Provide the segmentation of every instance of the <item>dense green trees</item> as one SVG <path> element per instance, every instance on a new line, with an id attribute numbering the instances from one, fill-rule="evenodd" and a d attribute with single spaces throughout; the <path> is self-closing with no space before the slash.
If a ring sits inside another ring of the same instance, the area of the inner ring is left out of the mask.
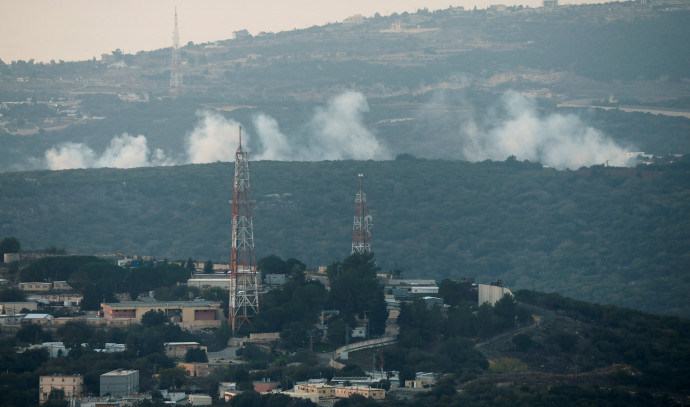
<path id="1" fill-rule="evenodd" d="M 185 362 L 199 362 L 203 363 L 208 362 L 208 358 L 205 350 L 200 348 L 192 348 L 187 351 L 184 358 Z"/>
<path id="2" fill-rule="evenodd" d="M 21 249 L 21 244 L 17 238 L 11 236 L 9 237 L 5 237 L 0 243 L 0 263 L 4 262 L 4 253 L 19 253 Z"/>
<path id="3" fill-rule="evenodd" d="M 348 253 L 351 236 L 351 195 L 331 185 L 348 185 L 356 172 L 367 172 L 367 199 L 376 219 L 374 247 L 379 268 L 404 270 L 404 277 L 443 278 L 475 277 L 480 283 L 501 278 L 508 287 L 558 292 L 584 300 L 622 305 L 660 313 L 687 315 L 681 271 L 689 264 L 690 242 L 685 233 L 690 227 L 685 163 L 629 169 L 596 166 L 575 171 L 557 171 L 528 163 L 435 161 L 410 158 L 381 162 L 336 161 L 299 163 L 266 161 L 253 163 L 253 187 L 257 190 L 254 214 L 257 253 L 296 256 L 311 268 L 328 264 Z M 226 257 L 229 223 L 225 201 L 217 199 L 231 189 L 232 164 L 215 164 L 159 168 L 83 170 L 47 173 L 0 173 L 4 192 L 0 196 L 2 207 L 28 206 L 37 201 L 49 209 L 51 199 L 66 210 L 74 223 L 62 222 L 63 216 L 39 213 L 27 218 L 4 220 L 26 231 L 16 235 L 45 246 L 41 239 L 58 234 L 64 239 L 80 239 L 87 232 L 74 226 L 87 223 L 108 233 L 89 234 L 86 245 L 70 240 L 63 244 L 99 253 L 112 246 L 126 252 L 138 252 L 154 241 L 160 245 L 159 256 L 219 259 Z M 69 272 L 30 273 L 36 266 L 19 271 L 20 281 L 68 280 Z M 291 206 L 271 206 L 262 193 L 291 192 Z M 127 201 L 95 198 L 114 194 L 127 181 Z M 184 234 L 160 234 L 158 217 L 163 217 L 171 229 L 186 230 Z M 181 188 L 200 198 L 192 203 L 175 195 Z M 300 180 L 299 187 L 284 181 L 286 172 Z M 37 263 L 69 261 L 73 256 L 44 259 Z M 41 187 L 25 182 L 26 177 L 38 179 Z M 308 245 L 302 242 L 311 240 L 316 229 L 321 237 Z M 103 222 L 117 212 L 120 222 Z M 44 230 L 42 235 L 32 235 L 34 230 Z M 276 269 L 287 273 L 280 262 Z"/>
<path id="4" fill-rule="evenodd" d="M 328 298 L 328 294 L 323 284 L 317 281 L 305 281 L 304 274 L 306 265 L 294 259 L 288 262 L 292 265 L 286 283 L 281 287 L 270 291 L 260 297 L 261 311 L 253 322 L 254 328 L 260 332 L 281 332 L 281 338 L 291 347 L 301 348 L 307 345 L 315 322 L 319 313 L 323 308 Z M 279 258 L 270 259 L 278 265 L 283 261 Z M 287 266 L 283 269 L 287 271 Z"/>
<path id="5" fill-rule="evenodd" d="M 327 271 L 330 284 L 330 291 L 328 303 L 329 308 L 338 310 L 341 316 L 351 327 L 355 326 L 356 318 L 362 321 L 367 320 L 369 330 L 372 335 L 381 335 L 385 330 L 385 322 L 388 317 L 388 313 L 385 302 L 383 288 L 376 275 L 380 268 L 376 264 L 373 253 L 353 253 L 341 262 L 337 262 L 328 266 Z"/>

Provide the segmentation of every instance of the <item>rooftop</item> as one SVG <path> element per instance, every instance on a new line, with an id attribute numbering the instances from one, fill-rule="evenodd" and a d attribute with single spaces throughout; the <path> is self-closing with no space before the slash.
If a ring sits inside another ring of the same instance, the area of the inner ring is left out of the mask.
<path id="1" fill-rule="evenodd" d="M 213 306 L 217 306 L 220 304 L 218 302 L 208 301 L 174 301 L 164 302 L 160 301 L 154 302 L 150 302 L 128 301 L 129 302 L 109 303 L 103 303 L 104 306 L 113 307 L 190 307 Z"/>

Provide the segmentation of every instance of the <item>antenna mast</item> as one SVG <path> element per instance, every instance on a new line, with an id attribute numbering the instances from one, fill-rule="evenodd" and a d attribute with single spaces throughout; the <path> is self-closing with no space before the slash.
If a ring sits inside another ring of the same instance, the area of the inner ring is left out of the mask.
<path id="1" fill-rule="evenodd" d="M 179 39 L 177 13 L 175 6 L 174 30 L 173 35 L 173 42 L 171 64 L 170 89 L 170 94 L 176 95 L 179 93 L 180 89 L 183 85 L 183 79 L 182 75 L 179 71 L 180 60 Z"/>
<path id="2" fill-rule="evenodd" d="M 234 335 L 245 323 L 251 325 L 250 318 L 256 315 L 259 311 L 258 288 L 258 281 L 255 263 L 252 213 L 251 191 L 250 186 L 248 153 L 241 147 L 241 126 L 239 132 L 239 146 L 235 155 L 235 167 L 232 207 L 232 234 L 230 268 L 229 307 L 229 323 Z"/>
<path id="3" fill-rule="evenodd" d="M 372 217 L 368 214 L 366 202 L 366 195 L 363 191 L 362 185 L 363 179 L 363 174 L 358 174 L 360 184 L 360 188 L 355 197 L 355 208 L 353 228 L 352 249 L 352 253 L 367 253 L 371 251 L 370 245 L 371 237 L 371 229 L 373 225 Z"/>

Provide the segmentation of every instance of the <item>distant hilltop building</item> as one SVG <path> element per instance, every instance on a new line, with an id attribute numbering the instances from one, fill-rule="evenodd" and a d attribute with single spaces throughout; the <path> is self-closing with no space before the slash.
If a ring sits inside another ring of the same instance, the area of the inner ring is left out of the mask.
<path id="1" fill-rule="evenodd" d="M 543 7 L 546 8 L 557 8 L 558 6 L 558 0 L 543 0 Z"/>
<path id="2" fill-rule="evenodd" d="M 350 25 L 357 25 L 362 24 L 366 21 L 365 17 L 361 14 L 357 14 L 352 16 L 351 16 L 343 20 L 343 24 Z"/>
<path id="3" fill-rule="evenodd" d="M 499 280 L 490 284 L 478 284 L 478 305 L 480 306 L 485 303 L 487 303 L 492 306 L 501 299 L 507 294 L 514 296 L 512 292 L 509 288 L 503 286 L 502 280 Z"/>

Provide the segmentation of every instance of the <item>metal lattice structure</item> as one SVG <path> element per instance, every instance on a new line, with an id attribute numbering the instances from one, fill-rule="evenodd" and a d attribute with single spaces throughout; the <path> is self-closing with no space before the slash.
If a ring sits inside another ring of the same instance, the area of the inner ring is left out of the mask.
<path id="1" fill-rule="evenodd" d="M 175 7 L 174 29 L 173 34 L 173 42 L 171 64 L 170 89 L 170 93 L 174 94 L 178 93 L 180 89 L 183 85 L 183 77 L 179 70 L 180 62 L 179 37 L 178 28 L 177 12 Z"/>
<path id="2" fill-rule="evenodd" d="M 360 182 L 360 188 L 355 197 L 355 208 L 353 228 L 352 249 L 352 253 L 366 253 L 371 251 L 370 242 L 371 244 L 371 229 L 373 225 L 372 216 L 369 215 L 367 210 L 366 195 L 363 191 L 362 186 L 363 174 L 358 174 Z"/>
<path id="3" fill-rule="evenodd" d="M 251 192 L 250 183 L 248 154 L 241 146 L 241 127 L 239 133 L 239 146 L 235 155 L 235 166 L 232 207 L 232 234 L 230 268 L 229 307 L 229 323 L 234 334 L 245 324 L 251 325 L 250 319 L 259 312 L 259 301 L 258 278 L 255 263 Z"/>

